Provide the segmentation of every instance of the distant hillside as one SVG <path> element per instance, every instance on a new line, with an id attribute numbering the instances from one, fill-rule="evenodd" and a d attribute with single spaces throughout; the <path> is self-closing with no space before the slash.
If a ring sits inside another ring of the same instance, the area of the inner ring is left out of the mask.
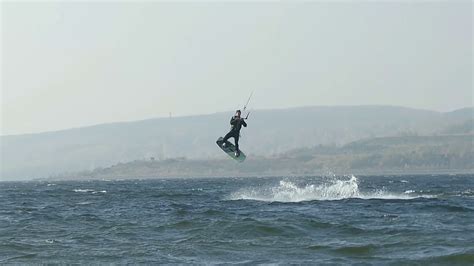
<path id="1" fill-rule="evenodd" d="M 341 147 L 329 147 L 321 146 L 308 149 L 297 149 L 284 154 L 285 158 L 293 159 L 303 161 L 308 165 L 331 168 L 353 170 L 360 170 L 381 171 L 390 170 L 405 171 L 428 170 L 435 171 L 453 169 L 451 170 L 462 169 L 474 173 L 474 134 L 464 135 L 423 136 L 386 137 L 367 139 L 353 142 Z"/>
<path id="2" fill-rule="evenodd" d="M 215 139 L 228 131 L 230 117 L 233 112 L 205 115 L 171 118 L 160 118 L 133 122 L 106 124 L 82 128 L 36 134 L 8 136 L 2 136 L 0 144 L 2 160 L 1 179 L 27 178 L 44 177 L 65 172 L 88 170 L 151 157 L 162 159 L 177 157 L 185 157 L 193 159 L 205 159 L 222 158 L 222 152 L 215 146 Z M 357 140 L 374 137 L 439 134 L 441 130 L 457 126 L 472 118 L 472 108 L 446 113 L 390 106 L 343 106 L 339 107 L 308 107 L 274 110 L 254 110 L 248 121 L 249 127 L 242 130 L 241 148 L 251 156 L 271 156 L 302 147 L 311 147 L 317 145 L 330 145 L 338 147 Z"/>
<path id="3" fill-rule="evenodd" d="M 460 123 L 452 125 L 446 128 L 441 131 L 441 134 L 467 134 L 474 133 L 474 119 L 470 119 Z"/>
<path id="4" fill-rule="evenodd" d="M 473 135 L 453 135 L 451 136 L 421 136 L 376 138 L 353 142 L 342 147 L 321 145 L 316 147 L 299 149 L 287 152 L 271 158 L 265 157 L 253 157 L 241 164 L 227 158 L 204 160 L 168 159 L 159 161 L 139 160 L 127 163 L 122 163 L 109 167 L 101 168 L 86 172 L 67 174 L 55 177 L 59 179 L 117 179 L 140 178 L 199 177 L 263 176 L 268 175 L 314 175 L 332 173 L 355 174 L 375 174 L 395 173 L 399 174 L 416 173 L 460 172 L 465 173 L 474 173 L 474 156 Z"/>

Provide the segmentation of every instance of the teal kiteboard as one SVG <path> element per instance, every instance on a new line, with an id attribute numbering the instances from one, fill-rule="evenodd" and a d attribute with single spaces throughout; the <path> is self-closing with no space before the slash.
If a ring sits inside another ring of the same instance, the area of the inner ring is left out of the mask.
<path id="1" fill-rule="evenodd" d="M 244 152 L 240 151 L 240 155 L 237 157 L 235 153 L 236 151 L 235 145 L 231 143 L 228 141 L 227 140 L 224 148 L 223 144 L 224 144 L 222 136 L 221 138 L 220 136 L 216 142 L 216 143 L 225 153 L 235 160 L 239 162 L 243 162 L 246 158 L 246 154 L 245 156 Z"/>

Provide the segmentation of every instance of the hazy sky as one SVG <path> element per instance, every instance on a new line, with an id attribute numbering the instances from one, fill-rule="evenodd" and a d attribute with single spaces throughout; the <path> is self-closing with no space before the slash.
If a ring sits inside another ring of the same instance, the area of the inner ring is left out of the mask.
<path id="1" fill-rule="evenodd" d="M 235 109 L 244 103 L 251 91 L 256 90 L 251 105 L 255 108 L 278 108 L 308 105 L 342 105 L 387 104 L 446 111 L 473 105 L 473 51 L 473 5 L 471 1 L 457 2 L 411 2 L 407 1 L 378 3 L 361 2 L 265 3 L 165 3 L 149 2 L 133 2 L 49 2 L 27 3 L 1 2 L 1 57 L 2 135 L 54 130 L 116 121 L 135 120 L 161 116 L 211 113 Z"/>

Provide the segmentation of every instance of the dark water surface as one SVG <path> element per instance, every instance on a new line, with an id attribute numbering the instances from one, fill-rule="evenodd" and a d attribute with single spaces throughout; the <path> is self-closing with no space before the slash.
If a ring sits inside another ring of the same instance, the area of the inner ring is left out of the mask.
<path id="1" fill-rule="evenodd" d="M 177 263 L 210 264 L 220 263 L 339 264 L 359 263 L 366 264 L 474 264 L 474 175 L 418 176 L 262 178 L 243 178 L 199 179 L 51 182 L 0 182 L 0 263 Z"/>

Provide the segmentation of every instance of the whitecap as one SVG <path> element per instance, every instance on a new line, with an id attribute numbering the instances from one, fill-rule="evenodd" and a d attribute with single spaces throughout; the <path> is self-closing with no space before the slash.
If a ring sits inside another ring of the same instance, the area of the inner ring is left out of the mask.
<path id="1" fill-rule="evenodd" d="M 108 192 L 106 190 L 102 190 L 98 191 L 91 189 L 75 189 L 72 191 L 80 193 L 90 193 L 95 194 L 100 193 L 104 193 Z"/>
<path id="2" fill-rule="evenodd" d="M 318 200 L 338 200 L 351 198 L 370 199 L 412 199 L 417 197 L 411 195 L 396 193 L 392 193 L 388 192 L 383 189 L 366 192 L 361 192 L 359 188 L 359 180 L 353 175 L 349 177 L 328 179 L 324 184 L 312 184 L 298 185 L 294 182 L 286 180 L 281 180 L 278 185 L 257 187 L 255 188 L 243 188 L 229 195 L 231 200 L 249 200 L 285 202 L 296 202 Z"/>
<path id="3" fill-rule="evenodd" d="M 89 189 L 75 189 L 72 191 L 80 193 L 92 192 L 95 190 Z"/>
<path id="4" fill-rule="evenodd" d="M 86 201 L 84 202 L 80 202 L 76 204 L 78 205 L 89 205 L 93 203 L 94 202 Z"/>

